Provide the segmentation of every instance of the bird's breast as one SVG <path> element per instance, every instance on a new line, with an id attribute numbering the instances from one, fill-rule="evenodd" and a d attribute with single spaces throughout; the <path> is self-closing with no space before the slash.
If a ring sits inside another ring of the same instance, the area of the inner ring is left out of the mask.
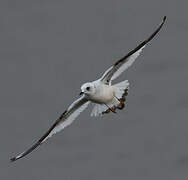
<path id="1" fill-rule="evenodd" d="M 91 101 L 98 103 L 103 103 L 101 104 L 106 103 L 111 102 L 114 96 L 114 90 L 112 86 L 104 85 L 103 85 L 99 88 L 98 88 L 96 92 L 91 99 Z"/>

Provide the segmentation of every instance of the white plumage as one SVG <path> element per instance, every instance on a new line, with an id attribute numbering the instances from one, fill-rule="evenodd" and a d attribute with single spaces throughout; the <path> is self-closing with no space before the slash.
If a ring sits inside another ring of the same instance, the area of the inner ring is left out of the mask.
<path id="1" fill-rule="evenodd" d="M 11 158 L 11 162 L 21 158 L 25 156 L 31 152 L 44 142 L 53 135 L 60 131 L 72 123 L 79 114 L 84 110 L 85 110 L 90 102 L 94 103 L 95 105 L 91 113 L 91 116 L 96 116 L 104 114 L 111 112 L 116 113 L 117 108 L 120 110 L 124 108 L 127 94 L 128 94 L 129 84 L 128 80 L 119 83 L 112 86 L 112 80 L 116 79 L 119 75 L 132 65 L 132 64 L 140 54 L 143 49 L 146 45 L 159 31 L 162 27 L 167 17 L 164 17 L 162 22 L 159 26 L 149 38 L 144 41 L 131 51 L 125 56 L 119 60 L 105 72 L 101 78 L 97 80 L 92 82 L 86 83 L 81 87 L 81 97 L 71 104 L 65 112 L 60 116 L 46 133 L 30 148 L 17 156 Z"/>

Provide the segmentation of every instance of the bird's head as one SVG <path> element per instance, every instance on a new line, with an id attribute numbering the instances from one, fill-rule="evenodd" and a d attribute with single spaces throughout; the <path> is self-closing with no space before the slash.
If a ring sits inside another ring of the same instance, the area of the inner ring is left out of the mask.
<path id="1" fill-rule="evenodd" d="M 83 84 L 81 87 L 81 91 L 80 95 L 84 94 L 89 96 L 90 95 L 94 94 L 95 92 L 95 87 L 93 83 L 88 82 L 88 83 Z"/>

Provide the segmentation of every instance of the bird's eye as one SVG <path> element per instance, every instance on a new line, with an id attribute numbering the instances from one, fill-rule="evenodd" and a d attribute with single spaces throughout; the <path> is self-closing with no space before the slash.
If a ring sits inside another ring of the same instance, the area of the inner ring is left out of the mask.
<path id="1" fill-rule="evenodd" d="M 90 89 L 90 87 L 87 87 L 86 90 L 89 91 Z"/>

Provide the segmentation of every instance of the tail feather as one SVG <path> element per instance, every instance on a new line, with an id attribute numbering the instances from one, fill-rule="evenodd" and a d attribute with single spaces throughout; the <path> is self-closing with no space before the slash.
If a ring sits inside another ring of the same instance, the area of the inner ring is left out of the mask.
<path id="1" fill-rule="evenodd" d="M 129 83 L 128 80 L 124 80 L 126 81 L 123 81 L 119 83 L 114 85 L 115 89 L 115 93 L 116 97 L 120 99 L 120 97 L 121 99 L 124 95 L 125 97 L 128 92 L 129 87 Z M 125 92 L 126 89 L 126 94 Z"/>

